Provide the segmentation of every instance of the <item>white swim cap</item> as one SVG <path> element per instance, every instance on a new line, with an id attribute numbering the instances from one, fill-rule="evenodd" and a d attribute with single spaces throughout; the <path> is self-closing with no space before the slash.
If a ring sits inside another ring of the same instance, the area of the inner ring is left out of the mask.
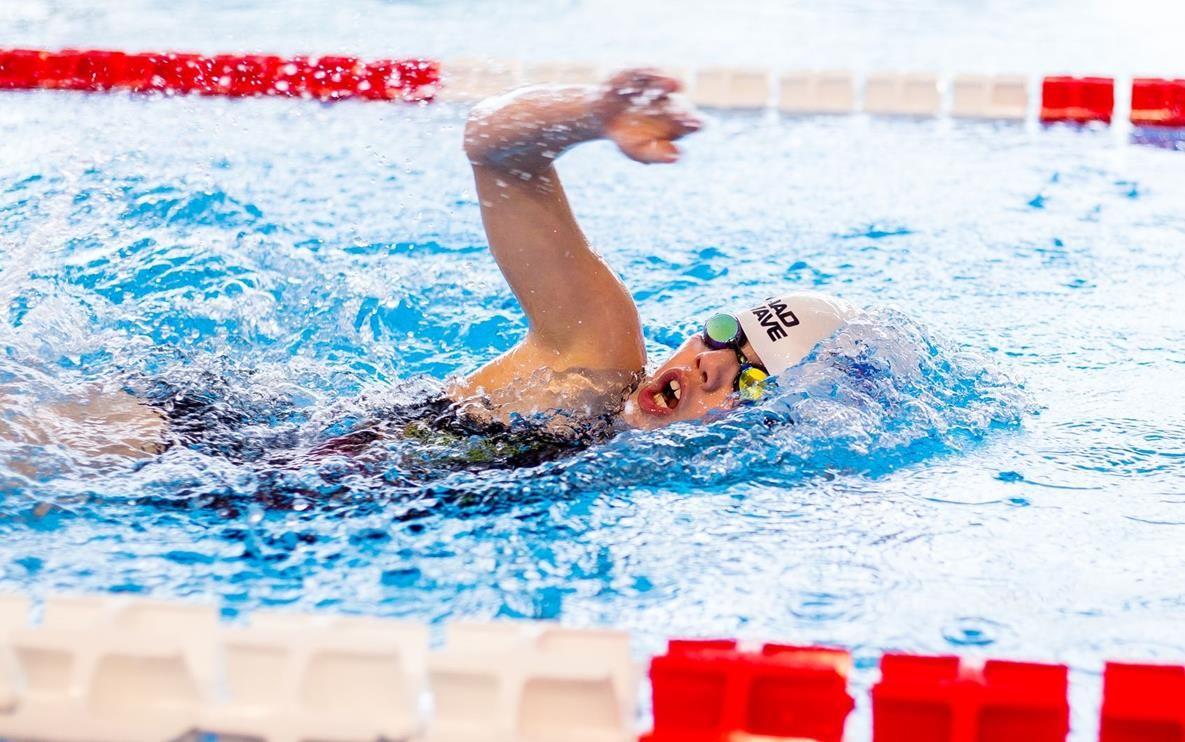
<path id="1" fill-rule="evenodd" d="M 852 306 L 836 298 L 816 293 L 802 292 L 768 299 L 763 304 L 736 314 L 747 339 L 757 354 L 762 364 L 772 376 L 777 376 L 806 357 L 818 343 L 832 336 L 856 312 Z"/>

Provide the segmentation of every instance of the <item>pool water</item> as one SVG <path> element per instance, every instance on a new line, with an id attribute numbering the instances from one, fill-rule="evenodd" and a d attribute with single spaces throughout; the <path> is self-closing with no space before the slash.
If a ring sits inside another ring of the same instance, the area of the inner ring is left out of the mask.
<path id="1" fill-rule="evenodd" d="M 29 592 L 102 591 L 215 599 L 229 616 L 267 606 L 440 620 L 524 616 L 631 630 L 642 653 L 658 652 L 666 635 L 727 636 L 847 645 L 858 658 L 857 687 L 868 687 L 879 652 L 890 649 L 1060 661 L 1074 668 L 1076 738 L 1089 739 L 1103 658 L 1185 659 L 1181 575 L 1185 551 L 1185 317 L 1179 309 L 1185 265 L 1185 155 L 1169 146 L 1144 146 L 1115 131 L 986 123 L 717 113 L 677 167 L 641 168 L 599 143 L 569 155 L 560 168 L 585 231 L 635 292 L 656 362 L 713 310 L 789 287 L 826 290 L 868 309 L 856 323 L 785 377 L 771 402 L 717 422 L 622 436 L 575 456 L 530 469 L 438 470 L 407 481 L 414 445 L 397 442 L 364 469 L 321 458 L 278 465 L 179 446 L 144 462 L 110 459 L 97 469 L 59 447 L 0 443 L 0 569 L 4 588 Z M 220 440 L 268 451 L 298 452 L 392 404 L 423 398 L 447 375 L 470 370 L 516 342 L 525 325 L 486 248 L 460 138 L 464 107 L 136 98 L 40 92 L 0 94 L 0 379 L 7 420 L 24 420 L 96 380 L 160 381 L 204 391 L 241 418 Z M 850 725 L 853 740 L 867 735 L 867 706 Z"/>

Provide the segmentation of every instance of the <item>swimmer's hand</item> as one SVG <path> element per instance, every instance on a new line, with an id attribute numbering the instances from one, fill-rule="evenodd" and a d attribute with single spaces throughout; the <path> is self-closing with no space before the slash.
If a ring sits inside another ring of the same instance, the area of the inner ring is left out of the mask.
<path id="1" fill-rule="evenodd" d="M 636 161 L 647 164 L 676 162 L 680 152 L 674 141 L 702 128 L 703 124 L 692 108 L 676 96 L 682 85 L 677 79 L 659 74 L 656 70 L 642 69 L 624 70 L 612 76 L 606 83 L 594 107 L 601 122 L 603 136 L 615 143 L 625 155 Z"/>
<path id="2" fill-rule="evenodd" d="M 535 187 L 550 188 L 551 178 L 534 180 L 534 176 L 546 174 L 562 154 L 580 143 L 603 139 L 611 140 L 630 158 L 643 163 L 667 163 L 676 161 L 680 155 L 674 141 L 703 127 L 700 118 L 678 97 L 679 81 L 649 69 L 631 69 L 617 73 L 600 85 L 539 85 L 523 87 L 483 101 L 472 109 L 464 133 L 464 149 L 473 167 L 501 171 Z"/>

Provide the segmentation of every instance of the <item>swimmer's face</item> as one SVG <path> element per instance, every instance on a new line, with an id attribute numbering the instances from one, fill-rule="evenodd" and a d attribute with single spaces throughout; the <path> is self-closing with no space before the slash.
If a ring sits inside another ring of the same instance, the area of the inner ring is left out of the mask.
<path id="1" fill-rule="evenodd" d="M 701 419 L 711 411 L 734 409 L 739 403 L 733 384 L 740 370 L 740 362 L 732 349 L 713 350 L 706 345 L 701 335 L 696 334 L 683 343 L 681 347 L 630 396 L 622 413 L 623 421 L 635 428 L 653 429 L 675 422 Z M 749 358 L 757 358 L 751 347 L 747 342 L 741 350 Z"/>

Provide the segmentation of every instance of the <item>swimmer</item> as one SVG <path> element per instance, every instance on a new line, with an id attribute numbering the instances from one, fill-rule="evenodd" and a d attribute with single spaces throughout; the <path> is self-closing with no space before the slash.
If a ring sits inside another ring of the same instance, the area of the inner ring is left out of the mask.
<path id="1" fill-rule="evenodd" d="M 696 420 L 761 397 L 765 378 L 775 376 L 805 358 L 817 343 L 831 336 L 853 312 L 836 298 L 798 292 L 704 318 L 704 324 L 649 376 L 639 313 L 629 291 L 587 240 L 573 214 L 554 165 L 558 157 L 579 144 L 606 138 L 628 157 L 643 164 L 671 164 L 680 158 L 676 141 L 702 128 L 701 120 L 678 99 L 679 81 L 644 68 L 619 72 L 601 86 L 535 86 L 486 100 L 473 109 L 465 130 L 465 151 L 472 165 L 490 250 L 528 318 L 529 331 L 517 346 L 449 388 L 449 397 L 461 403 L 478 401 L 498 419 L 564 409 L 593 416 L 612 411 L 624 427 L 652 429 L 678 421 Z"/>
<path id="2" fill-rule="evenodd" d="M 639 312 L 627 288 L 585 238 L 566 197 L 554 163 L 567 151 L 587 141 L 610 140 L 628 157 L 643 164 L 671 164 L 681 156 L 676 141 L 701 129 L 701 119 L 678 99 L 679 81 L 646 69 L 625 70 L 596 86 L 541 85 L 522 88 L 481 102 L 470 112 L 463 145 L 472 166 L 489 249 L 528 319 L 528 333 L 514 348 L 445 388 L 439 397 L 392 413 L 312 448 L 312 455 L 360 455 L 373 443 L 389 437 L 430 441 L 434 450 L 461 442 L 466 446 L 450 463 L 502 466 L 534 464 L 605 439 L 625 429 L 653 429 L 678 421 L 692 421 L 760 399 L 770 378 L 797 364 L 852 316 L 852 308 L 832 297 L 794 292 L 772 298 L 756 297 L 751 305 L 705 317 L 700 329 L 649 375 Z M 117 449 L 131 456 L 150 456 L 171 444 L 191 444 L 204 428 L 225 427 L 225 413 L 208 414 L 207 391 L 189 397 L 165 385 L 166 392 L 130 416 L 127 397 L 114 404 L 81 404 L 77 417 L 88 422 L 89 432 L 115 421 L 123 432 L 149 431 L 150 441 L 121 440 Z"/>
<path id="3" fill-rule="evenodd" d="M 585 238 L 567 199 L 554 163 L 567 151 L 582 143 L 609 139 L 628 157 L 643 164 L 671 164 L 680 158 L 676 141 L 701 129 L 701 119 L 678 98 L 679 81 L 644 68 L 619 72 L 601 86 L 529 86 L 481 102 L 470 112 L 463 145 L 471 164 L 490 251 L 526 315 L 529 331 L 514 348 L 450 385 L 440 399 L 320 445 L 317 452 L 356 454 L 383 437 L 416 437 L 437 443 L 482 440 L 480 447 L 464 449 L 464 463 L 482 466 L 532 465 L 603 440 L 625 429 L 653 429 L 679 421 L 694 421 L 762 398 L 768 381 L 805 358 L 819 342 L 829 338 L 854 312 L 839 299 L 804 292 L 754 300 L 753 305 L 711 315 L 662 365 L 649 375 L 640 316 L 629 290 Z"/>

